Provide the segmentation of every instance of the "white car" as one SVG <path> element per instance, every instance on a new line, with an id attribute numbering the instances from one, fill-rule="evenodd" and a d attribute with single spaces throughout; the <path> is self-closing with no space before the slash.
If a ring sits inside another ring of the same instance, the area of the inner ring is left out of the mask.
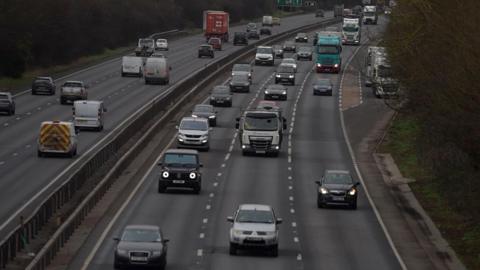
<path id="1" fill-rule="evenodd" d="M 210 128 L 208 119 L 197 117 L 183 117 L 181 121 L 179 126 L 177 127 L 178 131 L 177 136 L 177 148 L 183 148 L 198 149 L 208 151 L 210 147 L 209 140 L 209 132 Z"/>
<path id="2" fill-rule="evenodd" d="M 230 246 L 229 253 L 232 255 L 236 255 L 238 249 L 244 249 L 251 248 L 268 250 L 272 256 L 277 257 L 278 255 L 279 226 L 282 222 L 281 218 L 276 218 L 273 208 L 269 205 L 253 204 L 241 204 L 233 217 L 227 217 L 228 221 L 234 223 L 230 231 Z"/>
<path id="3" fill-rule="evenodd" d="M 281 63 L 281 65 L 293 66 L 292 67 L 294 68 L 295 74 L 297 71 L 297 63 L 295 59 L 293 58 L 284 58 Z"/>
<path id="4" fill-rule="evenodd" d="M 156 50 L 164 50 L 168 51 L 169 50 L 168 45 L 168 41 L 165 39 L 157 39 L 156 42 Z"/>

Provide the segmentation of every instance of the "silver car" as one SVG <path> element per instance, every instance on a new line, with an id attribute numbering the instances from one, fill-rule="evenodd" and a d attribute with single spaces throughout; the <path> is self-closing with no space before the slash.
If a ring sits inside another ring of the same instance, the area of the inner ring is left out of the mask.
<path id="1" fill-rule="evenodd" d="M 277 257 L 278 253 L 279 228 L 278 225 L 282 223 L 281 219 L 276 217 L 273 209 L 270 205 L 252 204 L 241 204 L 233 217 L 227 217 L 228 221 L 234 223 L 230 231 L 230 249 L 229 251 L 231 255 L 236 255 L 238 249 L 260 249 L 269 251 L 272 256 Z"/>
<path id="2" fill-rule="evenodd" d="M 177 127 L 178 131 L 177 138 L 177 148 L 190 148 L 201 149 L 207 151 L 209 150 L 209 132 L 210 128 L 208 119 L 196 117 L 184 117 L 181 121 L 179 126 Z"/>

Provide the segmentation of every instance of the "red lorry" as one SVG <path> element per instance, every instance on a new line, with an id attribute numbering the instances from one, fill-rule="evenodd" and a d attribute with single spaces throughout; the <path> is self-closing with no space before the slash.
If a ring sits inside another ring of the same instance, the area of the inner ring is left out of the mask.
<path id="1" fill-rule="evenodd" d="M 229 36 L 229 13 L 222 11 L 216 11 L 208 10 L 204 11 L 203 18 L 203 28 L 204 32 L 207 42 L 212 37 L 216 37 L 220 38 L 224 42 L 228 42 Z"/>

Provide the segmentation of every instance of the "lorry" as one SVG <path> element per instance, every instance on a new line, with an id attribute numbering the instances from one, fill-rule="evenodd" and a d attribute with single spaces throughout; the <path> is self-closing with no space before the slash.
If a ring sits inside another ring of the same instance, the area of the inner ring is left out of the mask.
<path id="1" fill-rule="evenodd" d="M 341 40 L 338 36 L 332 35 L 324 35 L 320 34 L 318 37 L 318 41 L 316 47 L 316 52 L 317 56 L 316 61 L 316 73 L 325 72 L 331 72 L 338 73 L 341 69 L 342 62 L 341 53 L 342 51 Z"/>
<path id="2" fill-rule="evenodd" d="M 203 28 L 205 37 L 207 41 L 212 37 L 220 38 L 224 42 L 228 42 L 229 38 L 229 13 L 222 11 L 218 11 L 208 10 L 203 12 Z"/>
<path id="3" fill-rule="evenodd" d="M 394 79 L 392 73 L 391 66 L 388 60 L 388 56 L 386 52 L 382 49 L 375 52 L 371 55 L 371 66 L 370 75 L 368 79 L 372 88 L 373 94 L 378 98 L 384 98 L 395 97 L 398 93 L 399 85 L 398 80 Z"/>
<path id="4" fill-rule="evenodd" d="M 380 54 L 385 54 L 385 47 L 372 46 L 368 47 L 367 52 L 365 59 L 365 71 L 364 69 L 365 75 L 365 86 L 369 88 L 372 84 L 373 64 L 375 57 L 375 55 Z"/>
<path id="5" fill-rule="evenodd" d="M 359 45 L 361 40 L 361 34 L 360 19 L 358 18 L 345 18 L 343 19 L 342 32 L 342 44 L 355 45 Z"/>
<path id="6" fill-rule="evenodd" d="M 263 16 L 262 22 L 262 26 L 271 26 L 269 27 L 273 26 L 273 17 L 271 16 Z"/>
<path id="7" fill-rule="evenodd" d="M 53 154 L 66 155 L 73 158 L 77 153 L 77 130 L 72 122 L 60 121 L 45 121 L 41 123 L 40 132 L 38 140 L 38 157 L 42 157 L 48 154 Z"/>
<path id="8" fill-rule="evenodd" d="M 275 107 L 269 107 L 267 106 L 263 108 L 249 109 L 244 112 L 242 116 L 237 118 L 236 128 L 239 130 L 240 145 L 242 150 L 243 155 L 252 154 L 260 154 L 278 156 L 280 151 L 283 138 L 283 133 L 287 128 L 287 121 L 282 115 L 281 110 Z"/>
<path id="9" fill-rule="evenodd" d="M 368 5 L 363 7 L 363 23 L 366 24 L 377 24 L 378 18 L 377 10 L 376 6 L 372 5 Z"/>
<path id="10" fill-rule="evenodd" d="M 337 17 L 341 17 L 343 16 L 344 6 L 343 4 L 339 5 L 335 5 L 333 11 L 334 11 L 334 15 L 335 19 Z"/>

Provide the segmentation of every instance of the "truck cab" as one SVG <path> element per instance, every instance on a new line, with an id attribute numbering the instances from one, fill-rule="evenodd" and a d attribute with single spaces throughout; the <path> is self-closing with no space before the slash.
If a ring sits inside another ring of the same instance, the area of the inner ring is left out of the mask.
<path id="1" fill-rule="evenodd" d="M 245 111 L 241 117 L 237 118 L 236 128 L 239 130 L 240 139 L 240 143 L 243 155 L 252 154 L 258 154 L 278 156 L 283 138 L 283 133 L 287 126 L 287 121 L 282 115 L 280 110 L 274 107 L 268 107 L 264 108 L 259 108 Z"/>
<path id="2" fill-rule="evenodd" d="M 319 35 L 318 40 L 316 47 L 317 58 L 316 61 L 316 69 L 317 73 L 324 72 L 340 73 L 342 61 L 341 56 L 342 48 L 340 39 L 338 36 L 328 35 Z"/>
<path id="3" fill-rule="evenodd" d="M 361 36 L 360 19 L 358 18 L 344 18 L 343 20 L 342 33 L 342 44 L 355 45 L 359 45 L 361 40 Z"/>
<path id="4" fill-rule="evenodd" d="M 372 68 L 372 77 L 371 82 L 373 94 L 378 98 L 385 98 L 394 97 L 398 94 L 398 90 L 399 86 L 398 81 L 393 77 L 391 67 L 386 54 L 375 54 L 374 56 Z"/>
<path id="5" fill-rule="evenodd" d="M 372 5 L 368 5 L 363 7 L 363 23 L 366 24 L 374 24 L 376 25 L 378 20 L 378 16 L 376 6 Z"/>

